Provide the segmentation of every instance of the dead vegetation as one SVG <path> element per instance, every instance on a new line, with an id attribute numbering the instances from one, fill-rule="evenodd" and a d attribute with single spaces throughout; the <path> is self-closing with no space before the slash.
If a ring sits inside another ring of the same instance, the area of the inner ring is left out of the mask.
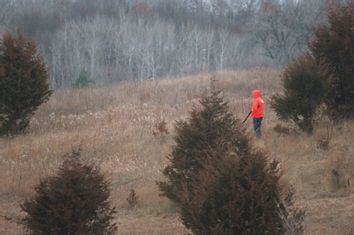
<path id="1" fill-rule="evenodd" d="M 176 208 L 166 199 L 160 197 L 155 181 L 163 179 L 161 171 L 167 162 L 165 157 L 170 153 L 170 146 L 174 143 L 172 138 L 174 121 L 185 118 L 197 99 L 208 88 L 211 75 L 205 74 L 176 79 L 170 79 L 140 83 L 124 83 L 106 88 L 86 88 L 78 90 L 64 90 L 55 92 L 49 102 L 40 108 L 31 122 L 31 128 L 29 134 L 10 139 L 0 139 L 0 234 L 22 234 L 21 226 L 5 218 L 22 218 L 18 205 L 25 198 L 33 194 L 33 186 L 37 184 L 41 178 L 53 173 L 62 162 L 62 156 L 81 144 L 86 160 L 98 163 L 111 182 L 112 188 L 112 201 L 119 211 L 117 219 L 120 234 L 187 234 L 177 217 Z M 296 190 L 296 204 L 305 208 L 307 212 L 305 230 L 307 234 L 333 235 L 350 234 L 353 228 L 354 213 L 352 176 L 354 149 L 352 141 L 354 137 L 354 123 L 346 122 L 340 130 L 335 126 L 331 135 L 328 151 L 319 150 L 317 141 L 321 135 L 326 136 L 327 126 L 321 124 L 312 137 L 299 133 L 272 130 L 278 121 L 267 105 L 264 126 L 264 137 L 261 141 L 281 163 L 284 174 L 284 179 L 293 184 Z M 230 109 L 237 117 L 242 118 L 247 114 L 252 100 L 250 93 L 254 87 L 262 89 L 266 103 L 273 92 L 279 90 L 280 82 L 278 71 L 262 69 L 248 71 L 222 72 L 216 74 L 218 88 L 223 89 L 225 98 L 230 101 Z M 132 187 L 139 199 L 139 206 L 132 210 L 128 209 L 126 200 Z M 164 141 L 154 136 L 152 130 L 159 130 L 159 124 L 163 127 L 158 135 L 162 134 Z M 251 120 L 245 124 L 251 128 Z"/>
<path id="2" fill-rule="evenodd" d="M 285 136 L 290 134 L 291 130 L 290 128 L 283 126 L 282 125 L 278 123 L 279 124 L 276 124 L 273 128 L 274 132 L 278 133 L 280 135 L 278 136 L 282 136 L 286 135 Z"/>
<path id="3" fill-rule="evenodd" d="M 317 142 L 317 147 L 322 150 L 326 151 L 329 150 L 330 146 L 330 143 L 332 139 L 333 135 L 334 127 L 334 125 L 331 121 L 326 127 L 326 133 L 321 135 Z"/>
<path id="4" fill-rule="evenodd" d="M 127 198 L 126 199 L 126 200 L 128 204 L 128 208 L 130 209 L 134 209 L 138 206 L 139 200 L 139 199 L 135 190 L 133 189 L 131 189 L 129 194 Z"/>
<path id="5" fill-rule="evenodd" d="M 152 131 L 153 136 L 161 136 L 168 135 L 169 133 L 169 131 L 167 127 L 167 122 L 163 119 L 162 121 L 158 121 L 154 126 L 153 130 Z"/>

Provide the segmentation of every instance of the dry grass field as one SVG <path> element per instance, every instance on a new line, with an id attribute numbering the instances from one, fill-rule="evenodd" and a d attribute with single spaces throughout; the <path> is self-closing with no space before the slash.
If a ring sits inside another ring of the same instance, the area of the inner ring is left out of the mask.
<path id="1" fill-rule="evenodd" d="M 98 164 L 110 180 L 112 187 L 112 201 L 118 210 L 117 221 L 119 234 L 187 234 L 179 220 L 176 209 L 167 199 L 160 197 L 155 182 L 163 178 L 161 171 L 167 162 L 166 158 L 173 144 L 173 127 L 176 120 L 186 118 L 193 105 L 198 105 L 197 100 L 209 87 L 211 74 L 204 74 L 181 78 L 172 78 L 141 83 L 123 83 L 107 88 L 89 88 L 78 90 L 64 90 L 55 92 L 48 103 L 42 105 L 32 120 L 30 129 L 28 134 L 11 139 L 0 139 L 0 234 L 12 235 L 24 233 L 18 223 L 22 215 L 18 205 L 33 194 L 33 187 L 42 178 L 53 173 L 61 163 L 63 155 L 80 146 L 83 148 L 82 155 L 88 161 Z M 269 150 L 273 157 L 281 161 L 284 174 L 283 179 L 296 187 L 296 203 L 307 210 L 306 234 L 331 235 L 354 234 L 354 170 L 354 123 L 344 123 L 335 127 L 329 149 L 325 151 L 318 148 L 318 141 L 327 131 L 327 124 L 323 120 L 312 137 L 294 131 L 287 135 L 274 132 L 273 127 L 279 122 L 268 106 L 264 127 L 264 138 L 255 144 Z M 252 101 L 250 93 L 256 87 L 263 91 L 265 100 L 269 101 L 271 94 L 281 89 L 279 71 L 266 69 L 255 69 L 247 71 L 228 71 L 216 73 L 217 87 L 223 90 L 225 98 L 230 101 L 231 110 L 240 120 L 247 114 Z M 129 209 L 126 199 L 131 189 L 135 189 L 140 202 L 136 208 Z M 169 133 L 159 133 L 155 128 L 162 121 L 166 122 Z M 251 131 L 251 122 L 246 124 Z"/>

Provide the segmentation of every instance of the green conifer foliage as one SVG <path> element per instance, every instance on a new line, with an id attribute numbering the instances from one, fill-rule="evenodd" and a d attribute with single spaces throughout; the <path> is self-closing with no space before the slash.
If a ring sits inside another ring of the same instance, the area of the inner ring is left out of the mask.
<path id="1" fill-rule="evenodd" d="M 183 223 L 188 228 L 196 235 L 232 235 L 236 234 L 245 235 L 271 234 L 275 235 L 288 234 L 301 234 L 303 230 L 304 211 L 297 209 L 293 204 L 293 192 L 280 183 L 280 177 L 278 163 L 274 161 L 269 163 L 265 152 L 259 150 L 255 150 L 251 153 L 240 155 L 235 153 L 232 148 L 225 153 L 224 147 L 221 143 L 218 148 L 210 156 L 205 166 L 190 186 L 180 193 L 181 218 Z M 218 158 L 218 162 L 213 160 Z"/>
<path id="2" fill-rule="evenodd" d="M 349 2 L 345 4 L 335 4 L 331 5 L 328 11 L 328 16 L 329 24 L 325 26 L 317 26 L 315 33 L 315 38 L 309 45 L 310 50 L 313 55 L 319 64 L 325 66 L 328 72 L 327 76 L 330 86 L 328 94 L 325 101 L 329 109 L 331 116 L 342 118 L 354 118 L 354 4 Z"/>
<path id="3" fill-rule="evenodd" d="M 213 88 L 210 93 L 202 98 L 200 102 L 201 108 L 194 108 L 191 112 L 188 121 L 181 121 L 177 122 L 176 127 L 175 145 L 169 158 L 171 163 L 164 169 L 163 173 L 167 177 L 167 181 L 158 183 L 162 193 L 174 202 L 179 202 L 178 195 L 183 183 L 185 187 L 188 182 L 195 177 L 199 169 L 203 166 L 208 149 L 213 149 L 217 147 L 221 139 L 227 139 L 227 144 L 237 146 L 237 152 L 241 153 L 249 151 L 248 141 L 247 137 L 244 133 L 244 129 L 229 111 L 228 103 L 224 101 L 220 92 Z"/>
<path id="4" fill-rule="evenodd" d="M 193 234 L 200 235 L 267 234 L 284 234 L 294 231 L 301 235 L 304 212 L 293 207 L 292 200 L 292 193 L 285 184 L 281 184 L 278 163 L 274 161 L 270 163 L 268 154 L 254 147 L 251 139 L 240 123 L 230 112 L 227 103 L 216 89 L 212 87 L 212 91 L 201 99 L 201 109 L 193 108 L 188 120 L 178 122 L 176 126 L 175 145 L 169 158 L 170 162 L 163 172 L 167 179 L 165 182 L 159 182 L 161 192 L 175 203 L 179 208 L 182 222 Z"/>
<path id="5" fill-rule="evenodd" d="M 48 76 L 45 65 L 41 57 L 38 55 L 35 43 L 26 41 L 22 33 L 20 31 L 16 39 L 11 33 L 5 33 L 0 43 L 0 135 L 11 135 L 23 133 L 29 125 L 29 120 L 37 108 L 48 99 L 51 94 L 48 83 Z"/>
<path id="6" fill-rule="evenodd" d="M 272 97 L 271 105 L 280 119 L 287 121 L 293 121 L 301 130 L 311 134 L 313 131 L 313 127 L 316 113 L 323 103 L 328 91 L 328 86 L 323 69 L 319 66 L 311 55 L 307 54 L 299 58 L 292 64 L 288 65 L 283 74 L 283 88 L 284 90 L 282 95 L 278 94 Z"/>
<path id="7" fill-rule="evenodd" d="M 110 193 L 109 185 L 105 178 L 96 167 L 83 163 L 80 159 L 80 152 L 74 151 L 66 157 L 66 159 L 55 175 L 46 178 L 39 183 L 35 188 L 36 194 L 30 199 L 24 202 L 22 209 L 26 214 L 24 221 L 28 234 L 39 235 L 103 235 L 114 234 L 116 230 L 116 226 L 112 221 L 116 212 L 110 205 L 109 199 Z"/>
<path id="8" fill-rule="evenodd" d="M 76 80 L 74 84 L 74 87 L 77 88 L 84 88 L 90 86 L 90 85 L 95 83 L 93 82 L 95 81 L 91 80 L 91 77 L 88 71 L 84 69 L 80 71 L 80 73 L 78 78 Z"/>

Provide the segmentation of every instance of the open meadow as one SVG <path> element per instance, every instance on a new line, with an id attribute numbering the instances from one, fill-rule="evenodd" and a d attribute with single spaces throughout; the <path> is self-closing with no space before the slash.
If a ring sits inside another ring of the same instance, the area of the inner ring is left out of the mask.
<path id="1" fill-rule="evenodd" d="M 64 155 L 73 149 L 82 148 L 82 155 L 87 161 L 96 163 L 110 180 L 112 189 L 111 200 L 117 209 L 118 234 L 165 234 L 186 234 L 187 232 L 180 222 L 174 205 L 160 195 L 155 182 L 162 179 L 162 170 L 167 162 L 166 158 L 173 144 L 175 120 L 186 119 L 193 106 L 198 107 L 198 98 L 209 89 L 211 77 L 215 76 L 217 81 L 216 86 L 223 91 L 224 96 L 229 102 L 231 111 L 241 120 L 248 113 L 252 101 L 251 92 L 254 88 L 260 88 L 267 103 L 264 127 L 264 136 L 256 145 L 269 151 L 273 157 L 280 161 L 283 172 L 283 179 L 293 185 L 296 191 L 296 204 L 306 210 L 305 234 L 336 235 L 354 234 L 354 123 L 348 122 L 335 126 L 328 151 L 318 148 L 318 141 L 326 135 L 329 129 L 326 120 L 322 120 L 312 137 L 294 130 L 288 134 L 276 132 L 274 128 L 279 122 L 274 113 L 269 107 L 269 101 L 272 94 L 281 90 L 280 74 L 279 70 L 263 69 L 218 72 L 214 75 L 205 74 L 137 83 L 127 82 L 104 88 L 90 88 L 56 91 L 47 103 L 41 106 L 31 121 L 30 129 L 27 134 L 11 139 L 0 139 L 0 234 L 14 235 L 24 233 L 19 223 L 22 215 L 19 204 L 32 195 L 40 179 L 54 173 L 62 161 Z M 137 192 L 138 204 L 135 208 L 129 208 L 126 198 L 132 188 Z M 167 131 L 160 131 L 165 122 Z M 251 120 L 247 124 L 251 133 Z"/>

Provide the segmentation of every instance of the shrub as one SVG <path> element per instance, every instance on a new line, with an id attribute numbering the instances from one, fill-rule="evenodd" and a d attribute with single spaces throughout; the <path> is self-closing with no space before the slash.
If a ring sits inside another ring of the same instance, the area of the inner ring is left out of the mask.
<path id="1" fill-rule="evenodd" d="M 276 124 L 273 128 L 273 130 L 281 136 L 282 135 L 289 135 L 291 131 L 291 129 L 287 127 L 283 126 L 282 125 L 278 123 L 279 124 Z"/>
<path id="2" fill-rule="evenodd" d="M 304 212 L 293 207 L 292 200 L 293 193 L 279 183 L 278 163 L 274 161 L 269 164 L 266 157 L 266 153 L 258 150 L 245 154 L 237 154 L 231 149 L 225 153 L 225 146 L 220 143 L 219 148 L 207 159 L 209 160 L 199 172 L 198 177 L 193 181 L 192 186 L 185 187 L 180 195 L 181 215 L 182 222 L 196 235 L 270 234 L 301 234 L 303 231 L 302 223 L 304 219 Z"/>
<path id="3" fill-rule="evenodd" d="M 322 68 L 318 66 L 316 62 L 311 55 L 307 54 L 297 59 L 293 64 L 288 65 L 288 66 L 283 74 L 283 89 L 284 87 L 283 95 L 278 94 L 272 97 L 271 105 L 280 119 L 287 121 L 292 121 L 302 130 L 310 134 L 313 132 L 313 128 L 314 120 L 316 116 L 316 112 L 322 104 L 327 92 L 328 88 Z"/>
<path id="4" fill-rule="evenodd" d="M 112 234 L 116 231 L 116 225 L 111 223 L 115 212 L 115 208 L 110 207 L 109 198 L 110 192 L 108 184 L 103 175 L 94 166 L 85 164 L 80 159 L 80 151 L 74 151 L 68 155 L 56 175 L 43 179 L 35 189 L 36 193 L 32 199 L 27 200 L 21 205 L 22 209 L 26 214 L 24 221 L 28 234 L 46 234 L 61 235 L 68 234 L 79 235 L 83 234 L 87 235 Z"/>
<path id="5" fill-rule="evenodd" d="M 330 89 L 326 99 L 326 103 L 332 115 L 346 118 L 350 117 L 354 117 L 354 34 L 354 4 L 349 2 L 344 5 L 332 5 L 328 11 L 328 16 L 329 24 L 324 26 L 318 26 L 315 32 L 315 39 L 309 44 L 309 48 L 319 64 L 326 66 L 328 71 L 327 78 L 330 84 Z"/>
<path id="6" fill-rule="evenodd" d="M 154 129 L 152 130 L 152 134 L 155 136 L 159 136 L 168 135 L 169 133 L 169 131 L 167 126 L 167 122 L 164 120 L 158 122 L 154 125 Z"/>
<path id="7" fill-rule="evenodd" d="M 51 94 L 48 83 L 48 75 L 42 58 L 38 55 L 35 43 L 26 41 L 22 33 L 18 32 L 17 39 L 9 33 L 5 33 L 0 44 L 0 135 L 13 135 L 23 133 L 29 125 L 30 118 L 38 107 L 44 102 L 48 100 Z"/>
<path id="8" fill-rule="evenodd" d="M 327 126 L 327 130 L 325 135 L 322 134 L 321 136 L 317 141 L 317 147 L 322 150 L 327 151 L 329 150 L 330 146 L 331 140 L 333 136 L 334 123 L 332 122 L 330 122 Z"/>
<path id="9" fill-rule="evenodd" d="M 303 212 L 292 209 L 292 192 L 288 192 L 286 187 L 279 184 L 278 162 L 267 163 L 267 153 L 253 147 L 245 130 L 237 119 L 229 112 L 227 103 L 223 99 L 219 91 L 212 87 L 212 91 L 201 99 L 201 109 L 193 108 L 189 120 L 177 122 L 175 139 L 176 143 L 169 158 L 170 162 L 164 171 L 167 181 L 159 183 L 161 192 L 179 205 L 182 223 L 195 234 L 211 235 L 244 234 L 286 234 L 290 224 L 293 231 L 302 232 Z"/>
<path id="10" fill-rule="evenodd" d="M 333 192 L 342 194 L 347 195 L 350 193 L 351 182 L 353 177 L 353 171 L 352 171 L 354 163 L 352 156 L 349 152 L 344 151 L 342 152 L 331 152 L 326 156 L 325 167 L 326 165 L 327 178 L 329 185 L 329 190 Z"/>
<path id="11" fill-rule="evenodd" d="M 131 209 L 135 208 L 138 204 L 139 199 L 134 189 L 131 189 L 131 190 L 126 200 L 127 200 L 128 205 L 130 209 Z"/>
<path id="12" fill-rule="evenodd" d="M 248 139 L 243 133 L 243 129 L 239 123 L 228 110 L 228 103 L 224 101 L 219 91 L 212 87 L 211 92 L 203 97 L 200 102 L 201 109 L 194 107 L 190 114 L 190 118 L 186 121 L 179 121 L 176 125 L 176 135 L 174 139 L 176 143 L 169 158 L 171 163 L 164 169 L 163 174 L 167 177 L 167 181 L 163 182 L 158 182 L 159 187 L 163 195 L 167 196 L 168 198 L 177 203 L 179 202 L 179 195 L 183 187 L 188 187 L 188 182 L 195 177 L 199 170 L 203 165 L 206 158 L 207 148 L 213 149 L 217 147 L 221 139 L 227 139 L 227 144 L 237 146 L 237 152 L 241 153 L 248 150 Z"/>
<path id="13" fill-rule="evenodd" d="M 87 87 L 92 84 L 94 84 L 94 81 L 92 80 L 91 79 L 89 72 L 88 72 L 84 69 L 80 72 L 79 76 L 76 80 L 74 84 L 74 87 L 77 88 L 82 88 Z"/>

